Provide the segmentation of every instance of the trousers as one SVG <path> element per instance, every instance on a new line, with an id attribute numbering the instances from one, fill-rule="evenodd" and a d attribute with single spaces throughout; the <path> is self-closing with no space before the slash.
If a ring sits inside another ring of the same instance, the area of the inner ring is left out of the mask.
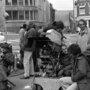
<path id="1" fill-rule="evenodd" d="M 72 77 L 64 77 L 60 78 L 60 83 L 63 89 L 64 90 L 77 90 L 77 83 L 72 81 L 71 78 Z"/>
<path id="2" fill-rule="evenodd" d="M 34 75 L 34 66 L 32 56 L 32 52 L 30 51 L 24 51 L 24 58 L 23 62 L 24 66 L 24 76 L 27 77 L 27 76 Z"/>

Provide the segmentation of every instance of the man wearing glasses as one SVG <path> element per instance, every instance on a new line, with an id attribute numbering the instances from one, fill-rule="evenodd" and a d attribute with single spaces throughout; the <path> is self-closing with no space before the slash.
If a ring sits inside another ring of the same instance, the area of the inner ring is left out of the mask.
<path id="1" fill-rule="evenodd" d="M 85 20 L 81 19 L 80 21 L 79 19 L 78 25 L 79 31 L 77 37 L 77 42 L 76 42 L 80 47 L 82 52 L 84 52 L 86 50 L 88 39 L 88 33 L 87 24 Z"/>

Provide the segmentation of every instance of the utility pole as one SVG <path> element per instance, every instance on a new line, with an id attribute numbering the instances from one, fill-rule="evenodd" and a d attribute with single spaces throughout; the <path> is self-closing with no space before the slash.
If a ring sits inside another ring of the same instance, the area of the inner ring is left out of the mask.
<path id="1" fill-rule="evenodd" d="M 74 0 L 73 1 L 73 17 L 75 20 L 74 13 Z"/>
<path id="2" fill-rule="evenodd" d="M 75 15 L 74 11 L 75 9 L 74 8 L 74 4 L 75 0 L 73 0 L 73 31 L 75 28 L 75 18 L 74 13 Z"/>
<path id="3" fill-rule="evenodd" d="M 73 13 L 74 25 L 74 26 L 76 30 L 76 25 L 77 13 L 77 4 L 78 0 L 73 0 Z"/>

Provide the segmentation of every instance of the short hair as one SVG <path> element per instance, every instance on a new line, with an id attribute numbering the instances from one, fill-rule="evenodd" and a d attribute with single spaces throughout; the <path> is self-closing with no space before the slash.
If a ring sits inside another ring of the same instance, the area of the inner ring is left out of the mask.
<path id="1" fill-rule="evenodd" d="M 71 44 L 68 48 L 68 52 L 74 55 L 77 55 L 81 53 L 81 49 L 78 44 Z"/>
<path id="2" fill-rule="evenodd" d="M 33 22 L 29 22 L 28 25 L 28 29 L 34 28 L 34 23 Z"/>
<path id="3" fill-rule="evenodd" d="M 23 28 L 23 24 L 22 26 L 21 24 L 20 29 Z"/>
<path id="4" fill-rule="evenodd" d="M 87 24 L 85 20 L 84 19 L 80 19 L 78 22 L 78 27 L 80 24 L 80 22 L 83 22 L 86 28 L 87 26 Z"/>
<path id="5" fill-rule="evenodd" d="M 25 24 L 23 24 L 23 28 L 26 29 L 27 27 L 27 25 Z"/>
<path id="6" fill-rule="evenodd" d="M 65 27 L 63 22 L 61 21 L 55 21 L 51 24 L 54 26 L 58 29 L 64 29 L 64 27 Z"/>

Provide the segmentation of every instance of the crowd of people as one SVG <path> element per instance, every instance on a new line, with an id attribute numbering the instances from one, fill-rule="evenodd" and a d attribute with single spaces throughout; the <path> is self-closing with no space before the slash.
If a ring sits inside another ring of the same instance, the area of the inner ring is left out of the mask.
<path id="1" fill-rule="evenodd" d="M 65 41 L 64 41 L 66 38 L 63 33 L 64 25 L 62 21 L 54 22 L 46 27 L 39 27 L 33 23 L 31 22 L 27 24 L 25 23 L 22 27 L 21 25 L 19 34 L 20 36 L 20 43 L 19 41 L 20 49 L 20 60 L 23 64 L 24 69 L 24 73 L 23 77 L 20 78 L 22 79 L 28 79 L 33 76 L 35 76 L 36 72 L 39 72 L 40 70 L 40 66 L 38 66 L 39 59 L 41 59 L 40 56 L 40 54 L 44 54 L 44 57 L 47 53 L 51 61 L 54 63 L 53 68 L 53 73 L 55 73 L 57 78 L 57 76 L 60 77 L 60 83 L 62 87 L 63 90 L 89 90 L 90 88 L 90 60 L 89 62 L 90 56 L 90 32 L 87 27 L 86 21 L 81 19 L 78 23 L 77 26 L 78 27 L 77 34 L 77 41 L 68 46 L 65 45 Z M 9 73 L 4 71 L 2 67 L 2 61 L 4 62 L 5 60 L 4 66 L 8 68 L 9 68 L 8 66 L 13 66 L 13 64 L 12 60 L 14 60 L 14 57 L 10 57 L 13 56 L 13 55 L 11 47 L 9 47 L 8 51 L 10 52 L 6 53 L 7 50 L 3 48 L 5 47 L 9 44 L 3 44 L 2 47 L 4 51 L 0 55 L 0 75 L 0 80 L 5 81 L 7 80 L 7 76 L 10 74 L 10 70 L 9 69 Z M 2 54 L 3 54 L 4 58 L 2 60 Z M 0 83 L 0 85 L 3 85 L 3 83 Z M 45 58 L 44 62 L 46 60 Z M 52 41 L 52 46 L 51 44 Z M 67 48 L 63 48 L 64 47 L 65 47 Z M 2 50 L 1 48 L 0 50 Z M 51 49 L 51 53 L 50 51 Z M 8 61 L 9 59 L 9 63 Z M 11 61 L 11 65 L 10 63 Z M 5 66 L 6 64 L 7 66 Z M 48 45 L 49 44 L 51 45 Z M 65 52 L 64 50 L 65 49 Z M 63 51 L 63 54 L 62 52 Z"/>
<path id="2" fill-rule="evenodd" d="M 30 22 L 27 26 L 27 24 L 23 24 L 23 25 L 20 29 L 20 33 L 19 31 L 20 37 L 20 58 L 23 63 L 24 67 L 24 75 L 25 76 L 21 77 L 26 79 L 29 78 L 29 77 L 34 75 L 36 71 L 37 73 L 38 69 L 38 64 L 37 66 L 38 62 L 37 59 L 39 56 L 39 48 L 43 46 L 46 42 L 44 42 L 47 30 L 50 29 L 56 29 L 58 33 L 59 32 L 60 33 L 62 37 L 61 39 L 64 37 L 62 33 L 62 31 L 61 31 L 64 27 L 64 24 L 60 21 L 59 23 L 58 23 L 55 22 L 47 27 L 46 27 L 43 29 L 38 27 L 34 24 Z M 59 29 L 61 26 L 61 30 L 60 29 L 59 31 Z M 59 26 L 59 25 L 60 22 L 61 25 Z M 58 25 L 57 25 L 55 24 L 59 24 Z"/>
<path id="3" fill-rule="evenodd" d="M 65 27 L 62 21 L 54 22 L 46 27 L 44 27 L 38 26 L 31 22 L 23 24 L 20 28 L 19 34 L 20 38 L 19 47 L 20 45 L 20 60 L 23 64 L 24 69 L 24 73 L 23 77 L 20 78 L 22 79 L 28 79 L 33 76 L 35 76 L 36 72 L 40 72 L 40 67 L 38 64 L 39 60 L 41 60 L 40 55 L 43 54 L 44 54 L 44 56 L 48 54 L 49 57 L 52 61 L 54 65 L 53 66 L 53 73 L 57 74 L 56 76 L 60 77 L 59 82 L 60 80 L 60 86 L 61 86 L 63 90 L 89 90 L 90 88 L 90 49 L 90 32 L 88 28 L 85 20 L 82 19 L 78 21 L 77 27 L 78 27 L 76 32 L 77 36 L 77 40 L 75 40 L 75 42 L 67 46 L 65 43 L 65 39 L 67 39 L 68 38 L 64 36 L 63 31 Z M 12 52 L 12 48 L 9 44 L 5 43 L 0 46 L 0 50 L 2 50 L 2 52 L 0 54 L 0 80 L 2 81 L 6 81 L 7 79 L 7 77 L 10 73 L 10 69 L 8 74 L 8 72 L 5 72 L 4 73 L 2 61 L 4 62 L 5 61 L 4 65 L 8 65 L 7 66 L 8 69 L 9 68 L 8 66 L 13 66 L 13 64 L 12 60 L 14 60 L 13 54 Z M 2 60 L 2 55 L 2 53 L 4 57 Z M 0 82 L 0 85 L 2 85 L 4 84 Z M 2 89 L 0 89 L 1 90 L 3 90 L 3 87 Z M 46 60 L 45 58 L 44 62 Z M 8 70 L 6 68 L 6 71 Z M 9 59 L 9 63 L 8 61 Z M 11 65 L 10 63 L 11 61 Z M 49 44 L 51 45 L 48 45 Z M 6 52 L 7 51 L 9 52 Z M 2 77 L 4 78 L 1 78 Z M 1 86 L 0 87 L 1 88 Z"/>
<path id="4" fill-rule="evenodd" d="M 63 72 L 70 70 L 69 76 L 67 75 L 61 78 L 60 77 L 60 82 L 62 86 L 63 90 L 77 90 L 78 87 L 78 90 L 89 90 L 90 88 L 90 79 L 89 81 L 90 75 L 89 77 L 90 72 L 90 68 L 89 63 L 86 57 L 90 55 L 90 51 L 89 53 L 90 47 L 90 34 L 85 21 L 81 19 L 78 23 L 77 38 L 76 42 L 72 43 L 68 48 L 67 46 L 67 52 L 70 58 L 69 60 L 70 64 L 70 68 L 69 66 L 62 69 L 59 73 L 61 73 L 58 75 L 62 75 Z M 62 32 L 64 28 L 64 26 L 63 22 L 59 21 L 61 22 L 55 22 L 47 27 L 47 28 L 42 29 L 38 29 L 37 31 L 37 29 L 35 25 L 36 24 L 30 23 L 29 24 L 29 25 L 24 24 L 22 28 L 21 26 L 20 33 L 20 48 L 21 60 L 23 61 L 24 69 L 24 76 L 21 78 L 25 79 L 29 78 L 29 77 L 34 75 L 36 70 L 38 67 L 37 62 L 38 62 L 37 60 L 38 56 L 37 54 L 39 50 L 36 48 L 40 48 L 38 47 L 36 47 L 42 43 L 40 42 L 39 41 L 37 45 L 37 39 L 38 37 L 44 35 L 42 36 L 46 36 L 47 34 L 46 32 L 53 29 L 60 33 L 61 37 L 60 40 L 61 38 L 60 42 L 61 40 L 61 45 L 60 46 L 64 44 L 62 42 L 65 42 L 62 40 L 66 39 L 65 35 L 64 37 Z"/>
<path id="5" fill-rule="evenodd" d="M 30 75 L 34 75 L 34 67 L 33 60 L 33 56 L 35 49 L 35 47 L 36 43 L 34 39 L 36 38 L 36 34 L 37 34 L 35 29 L 35 25 L 33 23 L 29 23 L 29 25 L 25 24 L 24 23 L 23 27 L 21 27 L 20 31 L 19 35 L 20 33 L 20 51 L 21 59 L 23 63 L 24 67 L 24 76 L 21 78 L 25 78 L 25 79 L 30 77 Z"/>
<path id="6" fill-rule="evenodd" d="M 90 35 L 90 32 L 87 28 L 87 26 L 86 21 L 81 19 L 78 23 L 78 29 L 77 38 L 76 42 L 70 45 L 67 50 L 71 58 L 71 66 L 69 68 L 65 68 L 64 70 L 68 70 L 68 69 L 70 70 L 71 68 L 71 75 L 69 76 L 67 76 L 60 78 L 60 80 L 63 90 L 89 90 L 90 88 L 90 81 L 89 77 L 90 71 L 90 63 L 89 61 L 90 57 L 89 59 L 90 54 L 89 49 L 90 51 L 90 42 L 89 44 L 90 38 L 89 39 Z"/>

